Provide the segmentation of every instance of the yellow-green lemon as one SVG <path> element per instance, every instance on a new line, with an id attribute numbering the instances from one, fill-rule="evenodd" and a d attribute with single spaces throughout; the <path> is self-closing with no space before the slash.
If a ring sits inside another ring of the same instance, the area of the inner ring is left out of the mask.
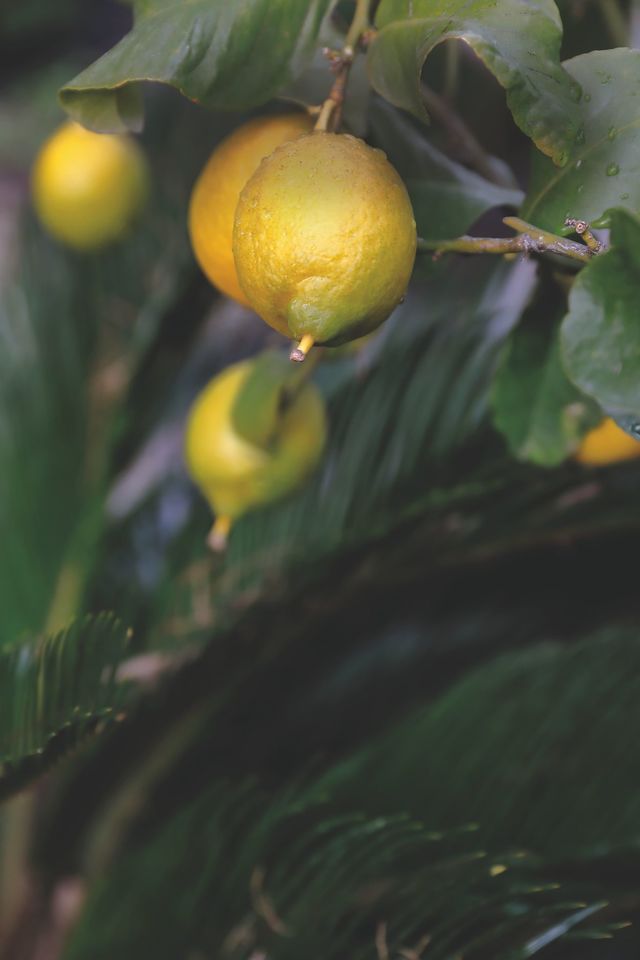
<path id="1" fill-rule="evenodd" d="M 583 439 L 575 455 L 575 459 L 582 464 L 590 466 L 603 466 L 640 457 L 640 442 L 636 440 L 619 427 L 613 419 L 607 417 L 596 427 L 587 433 Z"/>
<path id="2" fill-rule="evenodd" d="M 217 518 L 211 542 L 217 549 L 223 544 L 232 522 L 250 510 L 283 497 L 301 485 L 317 465 L 325 446 L 327 431 L 324 401 L 314 384 L 293 382 L 290 375 L 291 366 L 283 355 L 268 353 L 230 366 L 212 380 L 197 398 L 188 416 L 185 445 L 187 467 L 191 476 L 209 502 Z"/>
<path id="3" fill-rule="evenodd" d="M 264 158 L 281 144 L 310 131 L 313 124 L 308 114 L 299 112 L 276 116 L 260 117 L 243 124 L 224 140 L 213 152 L 198 178 L 193 189 L 190 202 L 188 222 L 191 241 L 196 258 L 209 280 L 224 293 L 245 305 L 250 306 L 238 282 L 232 248 L 232 237 L 235 213 L 241 190 Z"/>
<path id="4" fill-rule="evenodd" d="M 302 359 L 312 343 L 337 345 L 360 337 L 378 327 L 401 301 L 411 275 L 416 251 L 416 228 L 410 201 L 402 180 L 382 152 L 347 134 L 315 132 L 278 147 L 259 167 L 241 192 L 235 219 L 233 249 L 239 281 L 251 305 L 272 328 L 301 342 L 293 359 Z"/>
<path id="5" fill-rule="evenodd" d="M 42 147 L 36 159 L 32 174 L 32 191 L 35 209 L 44 226 L 56 239 L 77 250 L 86 251 L 98 249 L 122 238 L 143 207 L 148 195 L 149 177 L 146 160 L 138 144 L 129 136 L 94 133 L 73 122 L 67 122 L 60 127 Z"/>

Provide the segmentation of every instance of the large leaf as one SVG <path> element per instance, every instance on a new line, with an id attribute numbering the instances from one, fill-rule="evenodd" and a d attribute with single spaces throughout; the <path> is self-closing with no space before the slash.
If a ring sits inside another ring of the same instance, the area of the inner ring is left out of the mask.
<path id="1" fill-rule="evenodd" d="M 115 719 L 125 700 L 126 686 L 116 683 L 116 670 L 125 658 L 129 647 L 130 631 L 108 614 L 76 622 L 65 632 L 20 644 L 0 652 L 0 797 L 4 798 L 47 770 L 61 755 L 88 734 Z"/>
<path id="2" fill-rule="evenodd" d="M 608 208 L 622 207 L 636 213 L 640 212 L 640 113 L 637 102 L 640 85 L 640 51 L 618 49 L 606 51 L 592 51 L 565 63 L 566 70 L 582 85 L 584 92 L 581 102 L 574 106 L 574 115 L 578 128 L 570 162 L 559 170 L 543 156 L 536 153 L 527 197 L 523 209 L 523 216 L 541 227 L 555 231 L 561 230 L 567 217 L 582 219 L 596 224 L 606 222 L 603 216 Z"/>
<path id="3" fill-rule="evenodd" d="M 68 253 L 46 236 L 29 214 L 23 220 L 12 252 L 20 262 L 0 292 L 0 526 L 3 548 L 0 552 L 0 645 L 13 642 L 25 632 L 57 631 L 75 616 L 103 523 L 104 486 L 116 435 L 114 425 L 129 376 L 143 358 L 161 323 L 185 294 L 196 271 L 184 232 L 184 212 L 190 181 L 205 150 L 210 150 L 209 135 L 194 112 L 164 106 L 161 123 L 152 112 L 148 139 L 163 146 L 168 117 L 177 136 L 175 149 L 154 150 L 155 198 L 138 229 L 121 244 L 94 257 Z M 180 145 L 184 137 L 194 146 L 187 155 Z M 142 418 L 138 408 L 135 423 Z"/>
<path id="4" fill-rule="evenodd" d="M 479 825 L 484 843 L 534 849 L 555 858 L 640 842 L 640 796 L 637 789 L 640 749 L 636 734 L 640 716 L 640 634 L 637 628 L 606 632 L 568 647 L 547 643 L 524 652 L 508 654 L 466 677 L 433 705 L 413 714 L 378 746 L 370 749 L 361 768 L 347 770 L 345 790 L 356 802 L 364 802 L 372 812 L 393 809 L 399 791 L 412 814 L 441 829 L 470 820 Z"/>
<path id="5" fill-rule="evenodd" d="M 520 207 L 523 193 L 514 184 L 491 182 L 448 157 L 427 140 L 424 129 L 377 97 L 370 111 L 371 136 L 384 150 L 407 183 L 420 236 L 433 242 L 458 236 L 466 232 L 479 217 L 493 207 L 505 206 Z M 499 162 L 494 158 L 489 158 L 497 167 Z"/>
<path id="6" fill-rule="evenodd" d="M 606 411 L 633 416 L 640 414 L 640 387 L 638 377 L 640 366 L 640 323 L 638 315 L 638 300 L 640 296 L 640 221 L 626 212 L 612 211 L 612 249 L 596 258 L 581 272 L 572 289 L 569 300 L 569 312 L 562 324 L 562 347 L 567 373 L 582 391 L 595 399 Z"/>
<path id="7" fill-rule="evenodd" d="M 525 958 L 585 921 L 595 922 L 607 888 L 585 864 L 582 883 L 554 884 L 534 859 L 491 857 L 477 847 L 473 833 L 465 830 L 443 837 L 400 814 L 368 819 L 358 812 L 317 802 L 312 791 L 291 791 L 272 799 L 254 786 L 219 783 L 205 792 L 122 861 L 97 887 L 64 956 L 69 960 L 152 957 L 169 960 L 183 954 L 244 958 L 266 955 L 275 959 L 372 960 L 385 948 L 392 957 L 427 945 L 434 960 L 486 950 L 494 958 L 511 957 L 517 947 Z M 591 902 L 575 903 L 586 895 Z"/>
<path id="8" fill-rule="evenodd" d="M 0 305 L 0 526 L 3 543 L 0 558 L 1 645 L 16 639 L 23 630 L 42 630 L 60 566 L 76 524 L 81 490 L 87 416 L 85 401 L 97 318 L 87 305 L 87 285 L 77 282 L 69 259 L 31 229 L 23 244 L 20 276 L 2 294 Z"/>
<path id="9" fill-rule="evenodd" d="M 504 434 L 517 457 L 544 466 L 553 466 L 559 464 L 575 451 L 580 440 L 589 428 L 598 423 L 602 416 L 600 408 L 576 388 L 568 379 L 562 365 L 559 337 L 559 321 L 564 310 L 564 297 L 557 286 L 549 282 L 531 305 L 521 323 L 509 337 L 493 387 L 492 396 L 494 423 Z"/>
<path id="10" fill-rule="evenodd" d="M 138 84 L 147 81 L 169 84 L 191 99 L 209 107 L 223 109 L 242 109 L 266 102 L 285 84 L 313 52 L 322 21 L 332 0 L 248 0 L 242 3 L 229 3 L 224 0 L 198 0 L 187 4 L 169 0 L 139 0 L 135 5 L 135 25 L 120 43 L 63 88 L 60 95 L 62 104 L 72 116 L 93 129 L 116 131 L 141 128 L 142 115 Z"/>
<path id="11" fill-rule="evenodd" d="M 403 0 L 382 0 L 376 16 L 379 32 L 369 52 L 370 74 L 374 87 L 391 102 L 423 118 L 426 113 L 420 93 L 420 75 L 424 62 L 436 45 L 446 40 L 461 39 L 469 44 L 507 92 L 507 102 L 519 127 L 557 164 L 565 164 L 572 154 L 578 129 L 575 116 L 580 93 L 579 84 L 560 66 L 561 21 L 553 0 L 417 0 L 408 4 Z"/>

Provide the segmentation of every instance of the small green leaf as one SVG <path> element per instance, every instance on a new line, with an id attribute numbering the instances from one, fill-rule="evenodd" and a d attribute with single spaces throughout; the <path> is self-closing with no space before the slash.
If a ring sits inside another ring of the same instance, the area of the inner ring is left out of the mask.
<path id="1" fill-rule="evenodd" d="M 640 410 L 640 319 L 638 313 L 640 298 L 640 221 L 624 211 L 611 211 L 612 233 L 612 249 L 594 259 L 582 272 L 574 284 L 569 300 L 569 311 L 562 324 L 562 348 L 565 367 L 569 376 L 582 391 L 595 399 L 605 410 L 617 412 Z"/>
<path id="2" fill-rule="evenodd" d="M 253 363 L 251 371 L 237 397 L 232 410 L 232 419 L 234 427 L 241 436 L 248 441 L 261 447 L 267 448 L 274 437 L 278 423 L 278 419 L 286 399 L 287 388 L 300 372 L 300 367 L 293 364 L 282 354 L 274 351 L 262 353 Z"/>
<path id="3" fill-rule="evenodd" d="M 575 117 L 577 103 L 580 97 L 580 86 L 562 67 L 559 60 L 562 24 L 553 0 L 416 0 L 408 5 L 404 0 L 382 0 L 376 19 L 379 32 L 369 52 L 370 73 L 373 85 L 388 100 L 424 120 L 426 112 L 420 93 L 420 78 L 423 65 L 434 48 L 445 40 L 460 39 L 469 44 L 507 92 L 507 102 L 517 124 L 557 164 L 565 164 L 572 153 L 578 128 Z"/>
<path id="4" fill-rule="evenodd" d="M 189 98 L 211 108 L 242 109 L 265 103 L 296 73 L 304 61 L 312 54 L 323 19 L 330 6 L 330 0 L 249 0 L 240 4 L 217 0 L 196 0 L 187 4 L 169 0 L 140 0 L 135 5 L 135 23 L 133 29 L 114 47 L 61 90 L 60 97 L 63 106 L 73 118 L 94 129 L 118 132 L 128 129 L 139 129 L 142 120 L 139 84 L 146 81 L 168 84 Z"/>
<path id="5" fill-rule="evenodd" d="M 566 216 L 586 220 L 596 225 L 605 225 L 607 218 L 603 216 L 608 208 L 619 207 L 640 213 L 640 51 L 617 49 L 605 51 L 593 51 L 565 63 L 566 70 L 580 83 L 584 91 L 582 102 L 574 107 L 578 128 L 577 137 L 570 162 L 560 170 L 538 153 L 534 158 L 531 180 L 522 215 L 539 226 L 556 232 L 562 229 Z"/>
<path id="6" fill-rule="evenodd" d="M 556 466 L 574 452 L 585 432 L 602 418 L 602 411 L 569 381 L 562 365 L 557 323 L 563 308 L 561 297 L 548 288 L 546 294 L 537 297 L 514 332 L 510 335 L 494 385 L 492 398 L 494 423 L 505 436 L 516 457 L 544 466 Z"/>

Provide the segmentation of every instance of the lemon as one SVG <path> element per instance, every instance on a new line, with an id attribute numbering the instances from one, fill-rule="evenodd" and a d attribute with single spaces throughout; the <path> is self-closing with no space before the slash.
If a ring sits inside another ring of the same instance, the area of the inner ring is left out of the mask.
<path id="1" fill-rule="evenodd" d="M 410 201 L 402 180 L 382 152 L 347 134 L 315 132 L 278 147 L 261 165 L 242 190 L 236 213 L 233 246 L 238 277 L 250 303 L 267 323 L 281 333 L 301 341 L 299 350 L 292 353 L 292 359 L 301 359 L 313 343 L 337 345 L 360 337 L 379 327 L 403 298 L 413 267 L 416 249 L 416 229 Z"/>
<path id="2" fill-rule="evenodd" d="M 35 162 L 32 177 L 32 190 L 35 209 L 42 223 L 55 238 L 73 248 L 83 251 L 94 250 L 122 238 L 143 206 L 148 194 L 148 170 L 145 158 L 138 144 L 129 136 L 93 133 L 72 121 L 61 126 L 42 147 Z"/>
<path id="3" fill-rule="evenodd" d="M 283 497 L 298 487 L 316 467 L 325 445 L 327 430 L 324 404 L 321 394 L 312 383 L 296 384 L 290 380 L 291 364 L 281 355 L 269 353 L 230 366 L 212 380 L 197 398 L 188 416 L 185 444 L 185 454 L 188 471 L 207 499 L 217 517 L 210 542 L 216 549 L 223 545 L 232 522 L 250 510 Z"/>
<path id="4" fill-rule="evenodd" d="M 592 466 L 602 466 L 640 457 L 640 443 L 628 434 L 611 418 L 604 418 L 599 425 L 585 435 L 575 455 L 575 459 L 582 464 Z"/>
<path id="5" fill-rule="evenodd" d="M 232 249 L 232 237 L 235 212 L 241 190 L 259 165 L 261 160 L 281 144 L 310 131 L 313 124 L 309 116 L 303 112 L 278 116 L 262 117 L 248 122 L 237 129 L 215 149 L 196 182 L 191 196 L 188 222 L 192 246 L 198 262 L 210 281 L 224 293 L 245 305 L 249 304 L 238 282 Z"/>

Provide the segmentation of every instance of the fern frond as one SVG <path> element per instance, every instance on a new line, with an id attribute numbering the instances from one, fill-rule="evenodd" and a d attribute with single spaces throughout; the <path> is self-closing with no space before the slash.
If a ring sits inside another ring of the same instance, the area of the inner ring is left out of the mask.
<path id="1" fill-rule="evenodd" d="M 127 694 L 126 685 L 117 682 L 116 671 L 127 655 L 131 632 L 110 614 L 80 620 L 61 633 L 27 642 L 0 651 L 0 798 L 5 798 L 45 771 L 86 736 L 117 719 Z"/>

